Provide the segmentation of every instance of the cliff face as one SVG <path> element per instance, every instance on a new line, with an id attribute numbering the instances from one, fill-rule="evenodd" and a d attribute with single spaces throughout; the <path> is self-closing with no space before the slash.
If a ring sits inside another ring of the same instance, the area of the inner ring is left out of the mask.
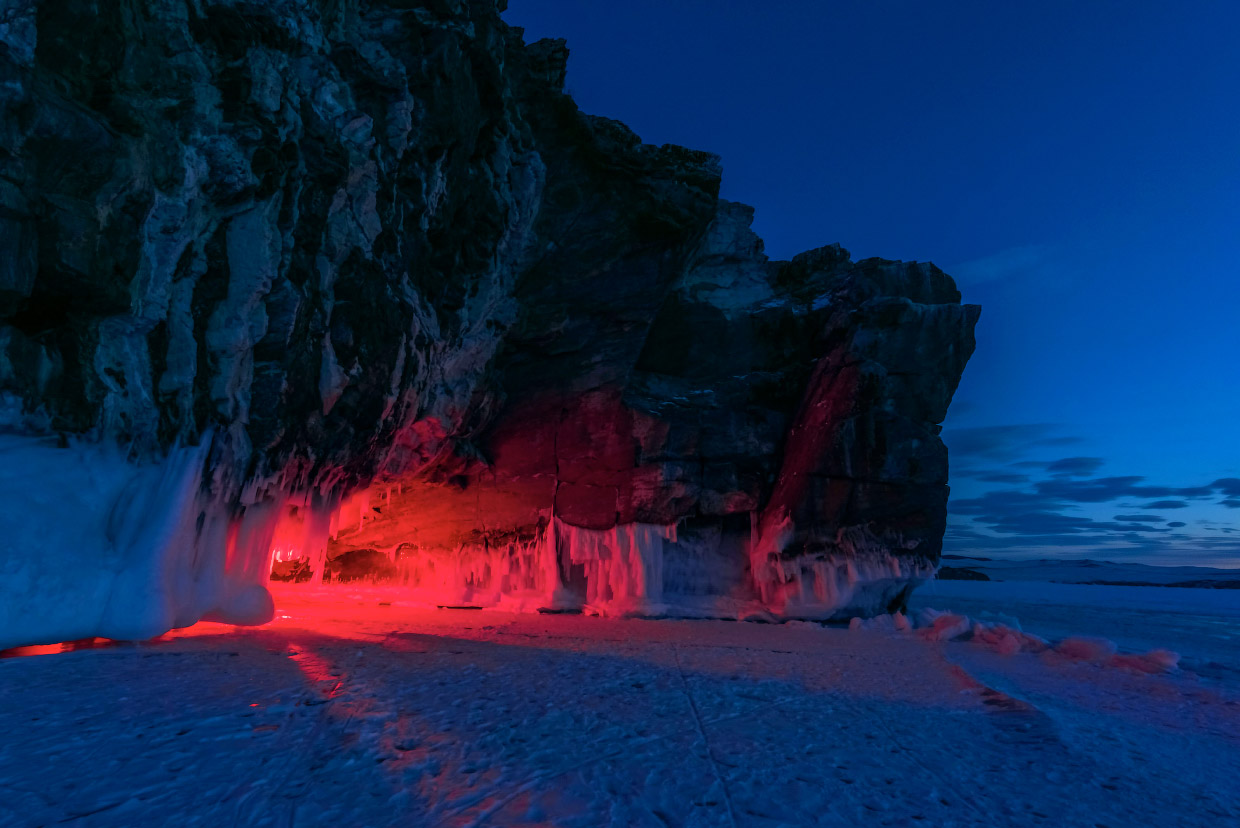
<path id="1" fill-rule="evenodd" d="M 256 622 L 271 612 L 264 584 L 273 553 L 285 577 L 304 559 L 315 580 L 361 561 L 433 601 L 721 614 L 761 606 L 776 613 L 817 617 L 885 610 L 938 561 L 945 513 L 948 462 L 937 431 L 972 348 L 977 312 L 934 265 L 851 259 L 836 245 L 772 263 L 749 228 L 751 209 L 718 200 L 719 159 L 683 148 L 646 146 L 621 123 L 581 114 L 563 89 L 567 51 L 561 41 L 529 43 L 500 20 L 495 0 L 316 2 L 9 0 L 0 16 L 0 443 L 0 517 L 11 527 L 0 556 L 0 644 L 96 635 L 137 637 L 207 617 Z"/>

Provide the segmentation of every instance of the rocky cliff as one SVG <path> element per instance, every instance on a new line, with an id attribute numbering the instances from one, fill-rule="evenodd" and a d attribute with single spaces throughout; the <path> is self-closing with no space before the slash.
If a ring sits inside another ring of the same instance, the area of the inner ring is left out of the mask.
<path id="1" fill-rule="evenodd" d="M 846 615 L 894 607 L 938 562 L 947 500 L 947 457 L 938 430 L 969 355 L 978 313 L 936 266 L 871 259 L 855 262 L 838 245 L 771 262 L 750 227 L 751 208 L 719 200 L 719 159 L 704 152 L 646 145 L 621 123 L 581 113 L 563 90 L 567 50 L 562 40 L 528 43 L 500 19 L 496 0 L 114 0 L 0 1 L 0 509 L 0 645 L 96 635 L 136 638 L 207 617 L 254 623 L 272 612 L 264 584 L 274 555 L 278 577 L 340 578 L 352 569 L 393 579 L 428 601 L 640 613 Z"/>

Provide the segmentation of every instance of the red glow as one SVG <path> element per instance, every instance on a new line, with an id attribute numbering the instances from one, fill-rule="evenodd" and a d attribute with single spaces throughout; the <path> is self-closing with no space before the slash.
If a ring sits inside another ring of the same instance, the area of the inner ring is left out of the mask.
<path id="1" fill-rule="evenodd" d="M 346 678 L 344 671 L 338 669 L 321 656 L 306 648 L 296 646 L 291 648 L 290 657 L 302 671 L 309 683 L 319 689 L 325 699 L 334 699 L 342 692 Z"/>
<path id="2" fill-rule="evenodd" d="M 7 657 L 15 657 L 57 654 L 65 651 L 66 644 L 52 644 L 48 645 L 35 645 L 8 649 L 0 652 L 0 656 Z"/>
<path id="3" fill-rule="evenodd" d="M 304 521 L 296 508 L 289 508 L 284 511 L 276 525 L 273 535 L 272 542 L 271 559 L 272 563 L 294 561 L 307 556 L 303 550 L 306 530 Z"/>
<path id="4" fill-rule="evenodd" d="M 104 638 L 95 637 L 51 644 L 26 646 L 0 650 L 0 658 L 46 655 L 58 654 L 88 649 L 98 649 L 117 646 L 127 643 Z"/>
<path id="5" fill-rule="evenodd" d="M 234 520 L 228 524 L 226 539 L 225 571 L 232 572 L 237 570 L 238 558 L 237 540 L 240 532 L 240 521 Z"/>

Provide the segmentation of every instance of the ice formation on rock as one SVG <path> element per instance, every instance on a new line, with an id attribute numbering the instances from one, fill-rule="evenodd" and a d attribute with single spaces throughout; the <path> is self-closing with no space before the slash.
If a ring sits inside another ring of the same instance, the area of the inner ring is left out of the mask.
<path id="1" fill-rule="evenodd" d="M 209 441 L 198 447 L 173 449 L 161 462 L 133 463 L 111 445 L 74 442 L 63 448 L 50 439 L 0 434 L 0 500 L 4 505 L 4 555 L 0 557 L 0 648 L 33 642 L 64 641 L 96 636 L 124 639 L 144 639 L 205 618 L 244 624 L 262 624 L 272 617 L 273 605 L 265 585 L 278 509 L 271 500 L 254 497 L 235 507 L 212 496 L 212 487 L 222 482 L 210 479 Z"/>

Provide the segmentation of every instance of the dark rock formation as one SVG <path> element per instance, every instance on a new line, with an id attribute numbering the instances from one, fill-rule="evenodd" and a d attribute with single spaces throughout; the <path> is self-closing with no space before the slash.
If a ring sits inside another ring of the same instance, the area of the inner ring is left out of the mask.
<path id="1" fill-rule="evenodd" d="M 936 574 L 938 580 L 990 581 L 991 579 L 987 574 L 976 570 L 965 567 L 956 567 L 943 565 L 939 568 Z"/>
<path id="2" fill-rule="evenodd" d="M 678 607 L 760 602 L 775 612 L 820 616 L 882 610 L 933 569 L 941 550 L 948 466 L 938 429 L 971 350 L 978 308 L 962 305 L 953 281 L 933 265 L 851 258 L 836 245 L 772 263 L 749 228 L 751 209 L 718 200 L 719 160 L 704 152 L 646 145 L 621 123 L 581 113 L 563 90 L 567 51 L 562 40 L 528 44 L 499 18 L 496 0 L 313 2 L 27 0 L 7 4 L 0 26 L 0 380 L 12 450 L 91 485 L 66 457 L 120 443 L 130 466 L 158 484 L 126 478 L 82 508 L 108 516 L 98 546 L 75 554 L 162 561 L 157 574 L 109 564 L 111 619 L 90 624 L 41 605 L 38 551 L 5 546 L 0 569 L 22 573 L 1 626 L 50 612 L 42 638 L 149 633 L 205 615 L 246 619 L 264 612 L 251 584 L 264 579 L 274 543 L 299 547 L 318 566 L 351 550 L 383 550 L 414 586 L 484 603 L 532 593 L 535 603 L 657 613 L 672 595 Z M 163 536 L 122 541 L 131 514 L 169 522 Z M 13 522 L 53 517 L 10 503 Z"/>
<path id="3" fill-rule="evenodd" d="M 342 583 L 367 580 L 386 580 L 396 577 L 396 566 L 389 556 L 382 552 L 372 549 L 353 549 L 344 552 L 328 560 L 325 567 L 324 578 L 333 582 Z"/>

